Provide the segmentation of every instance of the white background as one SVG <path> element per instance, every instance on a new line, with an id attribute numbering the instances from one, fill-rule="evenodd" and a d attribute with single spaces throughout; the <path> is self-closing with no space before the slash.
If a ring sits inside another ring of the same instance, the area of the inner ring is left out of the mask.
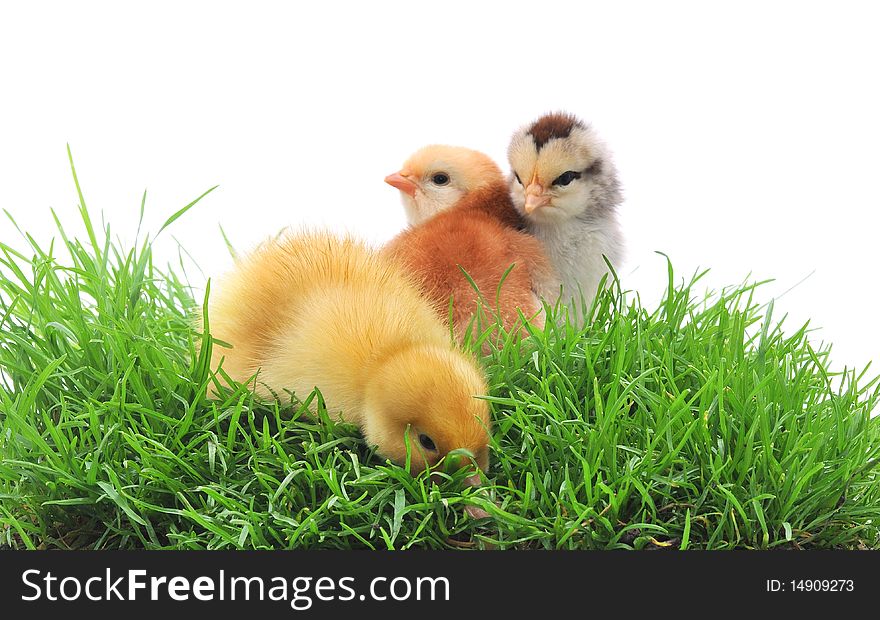
<path id="1" fill-rule="evenodd" d="M 877 311 L 880 138 L 880 23 L 867 2 L 651 2 L 486 2 L 447 0 L 440 2 L 313 2 L 146 2 L 2 3 L 0 10 L 0 204 L 37 238 L 47 241 L 53 233 L 50 206 L 75 228 L 77 204 L 64 147 L 70 142 L 89 207 L 105 216 L 117 233 L 129 240 L 136 228 L 141 192 L 148 188 L 146 228 L 153 231 L 172 213 L 215 183 L 221 187 L 162 235 L 155 248 L 163 260 L 175 260 L 178 240 L 211 276 L 231 265 L 218 224 L 241 250 L 288 225 L 323 225 L 360 234 L 378 243 L 399 232 L 405 222 L 397 193 L 381 181 L 415 149 L 431 141 L 465 145 L 488 152 L 506 169 L 505 149 L 512 130 L 550 109 L 566 109 L 593 123 L 614 149 L 627 199 L 621 211 L 630 247 L 623 280 L 652 304 L 665 287 L 665 262 L 653 250 L 669 253 L 680 276 L 710 266 L 712 287 L 739 282 L 747 276 L 777 279 L 763 291 L 765 300 L 802 282 L 776 302 L 777 314 L 790 313 L 790 329 L 811 318 L 816 342 L 833 341 L 835 365 L 859 366 L 880 358 Z M 5 218 L 0 224 L 0 240 L 13 243 L 16 233 Z"/>

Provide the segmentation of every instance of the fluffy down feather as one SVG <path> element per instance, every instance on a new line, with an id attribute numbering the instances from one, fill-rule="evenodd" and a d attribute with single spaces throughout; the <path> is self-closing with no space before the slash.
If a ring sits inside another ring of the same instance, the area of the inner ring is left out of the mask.
<path id="1" fill-rule="evenodd" d="M 232 349 L 214 345 L 212 361 L 238 382 L 247 382 L 256 375 L 255 390 L 264 396 L 283 395 L 289 391 L 303 397 L 318 387 L 331 414 L 358 425 L 366 438 L 383 455 L 401 464 L 406 458 L 406 436 L 412 449 L 413 471 L 438 463 L 450 451 L 460 449 L 470 452 L 484 470 L 488 465 L 489 414 L 485 401 L 474 397 L 487 392 L 485 380 L 473 359 L 456 349 L 435 310 L 420 295 L 416 285 L 396 264 L 379 256 L 359 241 L 318 233 L 296 235 L 285 234 L 262 245 L 244 259 L 217 285 L 209 303 L 211 335 L 232 345 Z"/>

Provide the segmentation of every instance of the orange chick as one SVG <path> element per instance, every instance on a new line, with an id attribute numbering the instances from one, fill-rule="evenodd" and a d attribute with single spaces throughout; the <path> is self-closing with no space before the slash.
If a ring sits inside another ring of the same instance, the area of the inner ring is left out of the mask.
<path id="1" fill-rule="evenodd" d="M 232 345 L 232 349 L 214 345 L 212 362 L 237 382 L 250 382 L 255 375 L 255 391 L 267 397 L 292 392 L 302 397 L 319 387 L 330 415 L 358 425 L 368 443 L 376 446 L 380 454 L 402 465 L 406 461 L 406 440 L 411 446 L 411 469 L 415 472 L 437 463 L 453 450 L 471 454 L 484 471 L 488 465 L 489 410 L 485 401 L 474 397 L 487 392 L 486 382 L 474 359 L 457 349 L 450 341 L 447 329 L 411 279 L 398 265 L 355 240 L 321 233 L 285 234 L 258 247 L 217 284 L 209 302 L 210 331 L 214 337 Z"/>
<path id="2" fill-rule="evenodd" d="M 463 341 L 477 309 L 479 296 L 460 269 L 464 268 L 494 312 L 499 313 L 505 330 L 515 329 L 519 323 L 518 308 L 538 326 L 543 325 L 542 305 L 536 292 L 551 289 L 555 276 L 539 241 L 521 230 L 524 226 L 522 218 L 513 205 L 505 180 L 499 168 L 484 154 L 460 147 L 428 146 L 415 153 L 404 165 L 401 171 L 387 177 L 386 181 L 401 191 L 409 219 L 414 225 L 390 241 L 383 252 L 399 261 L 420 279 L 424 292 L 441 316 L 448 317 L 450 297 L 453 303 L 452 322 L 457 337 Z"/>

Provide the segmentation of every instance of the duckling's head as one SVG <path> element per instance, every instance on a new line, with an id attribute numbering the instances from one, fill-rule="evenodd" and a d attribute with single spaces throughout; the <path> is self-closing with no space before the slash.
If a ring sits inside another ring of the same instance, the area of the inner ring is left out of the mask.
<path id="1" fill-rule="evenodd" d="M 367 441 L 377 447 L 379 453 L 402 465 L 406 462 L 408 442 L 410 453 L 410 470 L 414 473 L 435 465 L 448 455 L 446 465 L 459 468 L 471 457 L 484 472 L 489 464 L 488 443 L 491 422 L 487 402 L 477 397 L 487 394 L 487 385 L 474 360 L 456 349 L 419 345 L 397 351 L 378 361 L 376 368 L 370 371 L 366 393 L 363 432 Z"/>
<path id="2" fill-rule="evenodd" d="M 557 112 L 545 115 L 518 130 L 513 136 L 508 151 L 508 157 L 511 169 L 510 188 L 515 207 L 530 221 L 537 223 L 556 223 L 580 216 L 599 218 L 612 212 L 621 200 L 619 184 L 609 150 L 592 128 L 570 114 Z"/>
<path id="3" fill-rule="evenodd" d="M 461 198 L 475 189 L 497 183 L 504 183 L 504 178 L 500 169 L 491 158 L 481 152 L 462 147 L 442 145 L 429 145 L 414 153 L 404 164 L 401 170 L 386 177 L 385 181 L 400 191 L 408 222 L 412 225 L 418 225 L 440 212 L 450 208 Z"/>

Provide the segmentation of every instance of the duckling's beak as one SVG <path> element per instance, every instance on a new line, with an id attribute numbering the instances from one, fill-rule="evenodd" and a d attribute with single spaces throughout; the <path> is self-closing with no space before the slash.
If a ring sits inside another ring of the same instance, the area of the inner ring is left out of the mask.
<path id="1" fill-rule="evenodd" d="M 479 468 L 485 471 L 488 467 L 488 457 L 479 460 L 471 451 L 464 449 L 458 449 L 447 454 L 444 461 L 446 472 L 450 474 L 461 469 L 471 463 L 476 462 Z M 474 487 L 481 485 L 481 475 L 479 471 L 464 479 L 465 485 Z M 487 462 L 479 462 L 482 460 Z"/>
<path id="2" fill-rule="evenodd" d="M 551 201 L 551 197 L 537 181 L 533 180 L 525 189 L 525 203 L 524 207 L 526 214 L 531 214 L 537 209 L 548 205 Z"/>
<path id="3" fill-rule="evenodd" d="M 451 474 L 466 466 L 475 459 L 474 455 L 468 450 L 464 449 L 456 449 L 447 454 L 444 461 L 446 472 Z"/>
<path id="4" fill-rule="evenodd" d="M 410 178 L 401 171 L 387 176 L 384 180 L 385 182 L 412 197 L 414 196 L 417 186 Z"/>

